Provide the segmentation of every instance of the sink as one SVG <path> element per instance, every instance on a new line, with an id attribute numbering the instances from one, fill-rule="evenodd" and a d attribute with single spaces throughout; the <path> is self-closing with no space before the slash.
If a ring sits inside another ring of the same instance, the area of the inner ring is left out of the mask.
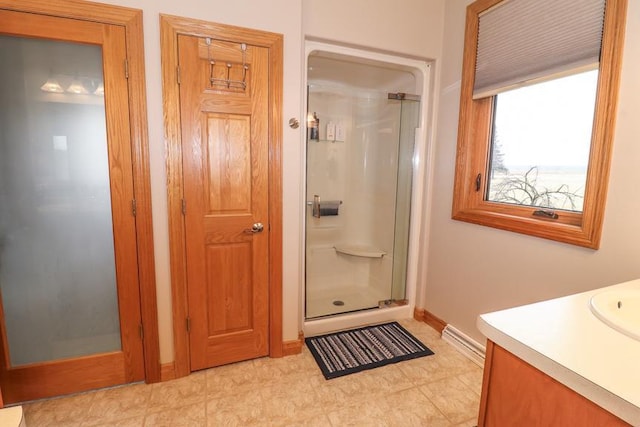
<path id="1" fill-rule="evenodd" d="M 630 337 L 640 341 L 640 288 L 635 281 L 636 287 L 618 287 L 600 292 L 591 297 L 589 305 L 592 312 L 597 318 L 612 328 Z"/>

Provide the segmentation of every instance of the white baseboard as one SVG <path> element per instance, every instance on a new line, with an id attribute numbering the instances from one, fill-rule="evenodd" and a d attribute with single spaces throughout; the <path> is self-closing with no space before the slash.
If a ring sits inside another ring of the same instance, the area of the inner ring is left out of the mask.
<path id="1" fill-rule="evenodd" d="M 451 325 L 449 323 L 444 329 L 442 333 L 442 339 L 450 344 L 468 358 L 481 367 L 484 367 L 486 348 L 474 340 Z"/>

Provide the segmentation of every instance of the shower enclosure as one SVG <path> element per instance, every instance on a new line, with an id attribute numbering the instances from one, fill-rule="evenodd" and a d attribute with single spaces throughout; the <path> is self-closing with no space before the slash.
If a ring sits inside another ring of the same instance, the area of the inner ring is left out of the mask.
<path id="1" fill-rule="evenodd" d="M 407 304 L 407 278 L 413 192 L 416 130 L 419 126 L 421 105 L 418 89 L 420 85 L 414 72 L 410 68 L 322 51 L 313 51 L 308 58 L 308 106 L 306 152 L 306 241 L 305 320 L 311 320 L 358 311 L 391 307 Z"/>

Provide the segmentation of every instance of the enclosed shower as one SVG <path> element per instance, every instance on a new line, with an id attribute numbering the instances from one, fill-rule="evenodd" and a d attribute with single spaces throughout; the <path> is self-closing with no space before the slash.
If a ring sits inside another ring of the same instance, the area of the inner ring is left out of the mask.
<path id="1" fill-rule="evenodd" d="M 307 96 L 305 247 L 305 322 L 370 310 L 384 309 L 408 304 L 407 287 L 411 246 L 411 231 L 416 229 L 411 207 L 416 202 L 416 138 L 421 122 L 421 95 L 424 76 L 413 68 L 399 64 L 315 49 L 308 55 Z"/>

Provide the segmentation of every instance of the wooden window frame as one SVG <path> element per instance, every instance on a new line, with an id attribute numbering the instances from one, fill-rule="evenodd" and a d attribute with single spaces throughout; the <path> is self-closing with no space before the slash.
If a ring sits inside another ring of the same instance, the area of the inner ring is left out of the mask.
<path id="1" fill-rule="evenodd" d="M 472 100 L 475 72 L 479 19 L 479 14 L 504 0 L 478 0 L 467 7 L 457 148 L 452 215 L 454 219 L 595 249 L 599 247 L 603 222 L 612 150 L 625 28 L 627 0 L 608 0 L 606 4 L 594 121 L 585 192 L 583 212 L 556 211 L 560 216 L 556 219 L 549 219 L 533 216 L 533 212 L 541 208 L 493 202 L 485 200 L 490 153 L 494 97 Z M 478 176 L 482 177 L 478 187 L 476 182 Z"/>

